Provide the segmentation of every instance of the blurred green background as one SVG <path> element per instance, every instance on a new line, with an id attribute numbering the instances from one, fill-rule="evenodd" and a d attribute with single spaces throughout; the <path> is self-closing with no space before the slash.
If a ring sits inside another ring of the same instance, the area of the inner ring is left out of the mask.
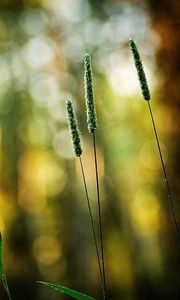
<path id="1" fill-rule="evenodd" d="M 93 241 L 88 216 L 79 164 L 73 154 L 66 121 L 65 100 L 69 97 L 74 100 L 83 142 L 83 160 L 94 212 L 96 215 L 96 196 L 92 144 L 92 138 L 87 132 L 84 95 L 83 70 L 84 53 L 89 52 L 92 56 L 98 122 L 97 139 L 102 202 L 108 294 L 108 299 L 138 300 L 145 299 L 180 299 L 180 246 L 176 237 L 151 123 L 146 102 L 142 100 L 135 68 L 128 45 L 128 40 L 131 36 L 136 40 L 143 59 L 152 95 L 152 107 L 157 124 L 178 218 L 180 190 L 180 171 L 179 167 L 180 151 L 179 127 L 180 123 L 179 87 L 180 81 L 180 0 L 88 0 L 0 0 L 0 203 L 0 226 L 4 239 L 4 263 L 13 300 L 45 300 L 68 299 L 66 297 L 36 284 L 36 280 L 49 281 L 79 290 L 100 299 L 100 287 Z M 7 299 L 1 284 L 0 289 L 0 300 Z"/>

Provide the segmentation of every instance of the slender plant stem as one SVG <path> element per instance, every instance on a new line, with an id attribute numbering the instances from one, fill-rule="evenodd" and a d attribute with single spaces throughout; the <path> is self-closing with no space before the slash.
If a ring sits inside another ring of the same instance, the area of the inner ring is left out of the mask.
<path id="1" fill-rule="evenodd" d="M 101 253 L 102 265 L 102 271 L 104 284 L 105 294 L 105 298 L 103 299 L 106 299 L 106 284 L 105 267 L 104 253 L 103 236 L 102 221 L 101 206 L 100 193 L 99 182 L 98 167 L 97 160 L 96 143 L 96 136 L 94 132 L 93 135 L 93 140 L 94 158 L 95 167 L 96 179 L 97 196 L 98 204 L 98 208 L 99 224 L 100 242 Z"/>
<path id="2" fill-rule="evenodd" d="M 2 279 L 3 285 L 5 289 L 8 296 L 9 300 L 12 300 L 8 285 L 6 275 L 3 269 L 3 274 Z"/>
<path id="3" fill-rule="evenodd" d="M 173 219 L 176 231 L 177 236 L 180 241 L 180 231 L 178 225 L 178 223 L 176 217 L 175 210 L 172 198 L 170 187 L 169 183 L 165 166 L 164 162 L 160 145 L 158 136 L 154 119 L 150 103 L 150 101 L 147 101 L 151 118 L 153 127 L 156 140 L 157 145 L 160 158 L 163 172 L 164 176 L 164 178 L 167 190 L 167 193 L 171 208 L 172 212 Z"/>
<path id="4" fill-rule="evenodd" d="M 80 164 L 83 180 L 84 186 L 87 202 L 89 214 L 90 221 L 92 229 L 93 237 L 95 245 L 96 252 L 98 264 L 100 277 L 103 299 L 105 299 L 105 290 L 103 276 L 101 266 L 100 256 L 99 251 L 97 239 L 95 228 L 92 212 L 90 203 L 88 191 L 87 186 L 84 170 L 83 164 L 82 162 L 81 155 L 79 158 Z"/>

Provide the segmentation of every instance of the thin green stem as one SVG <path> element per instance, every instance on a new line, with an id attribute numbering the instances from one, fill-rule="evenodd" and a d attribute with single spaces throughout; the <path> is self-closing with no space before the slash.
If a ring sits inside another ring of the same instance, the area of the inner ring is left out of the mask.
<path id="1" fill-rule="evenodd" d="M 180 231 L 178 225 L 177 219 L 176 217 L 175 210 L 172 198 L 170 187 L 168 179 L 166 170 L 160 145 L 158 136 L 154 119 L 150 103 L 150 101 L 147 101 L 150 114 L 150 115 L 152 122 L 153 127 L 155 136 L 158 149 L 159 154 L 162 167 L 164 178 L 167 190 L 167 193 L 171 208 L 172 212 L 173 219 L 176 231 L 177 236 L 180 241 Z"/>
<path id="2" fill-rule="evenodd" d="M 2 281 L 4 288 L 5 289 L 8 296 L 9 300 L 12 300 L 9 289 L 7 281 L 6 275 L 3 269 L 3 276 L 1 277 L 2 279 Z"/>
<path id="3" fill-rule="evenodd" d="M 95 133 L 92 134 L 93 138 L 93 142 L 94 156 L 95 169 L 96 177 L 96 187 L 97 191 L 98 209 L 99 224 L 100 242 L 101 254 L 102 266 L 102 270 L 104 285 L 105 292 L 104 299 L 106 299 L 106 282 L 105 267 L 104 250 L 103 236 L 102 221 L 101 206 L 100 191 L 99 182 L 98 165 L 97 160 L 96 143 L 96 137 Z"/>
<path id="4" fill-rule="evenodd" d="M 96 233 L 95 228 L 92 212 L 90 202 L 87 186 L 84 170 L 83 164 L 82 162 L 81 155 L 79 158 L 80 164 L 83 180 L 84 186 L 87 202 L 89 214 L 90 221 L 92 229 L 93 236 L 95 247 L 97 258 L 98 263 L 99 271 L 100 276 L 101 284 L 103 299 L 105 299 L 105 292 L 103 276 L 101 266 L 99 250 L 98 245 Z"/>

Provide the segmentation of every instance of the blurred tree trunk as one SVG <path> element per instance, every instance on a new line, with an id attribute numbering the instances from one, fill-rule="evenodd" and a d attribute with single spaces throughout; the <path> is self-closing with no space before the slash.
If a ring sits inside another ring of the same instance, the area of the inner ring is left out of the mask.
<path id="1" fill-rule="evenodd" d="M 152 15 L 153 24 L 154 28 L 157 32 L 160 38 L 160 48 L 157 54 L 157 58 L 160 70 L 164 79 L 164 83 L 162 93 L 162 97 L 164 97 L 168 105 L 172 106 L 177 109 L 177 113 L 178 115 L 180 110 L 179 103 L 179 88 L 178 88 L 180 81 L 180 32 L 180 5 L 178 0 L 171 1 L 165 0 L 155 1 L 157 0 L 149 0 L 149 3 Z M 177 122 L 180 122 L 177 117 Z"/>

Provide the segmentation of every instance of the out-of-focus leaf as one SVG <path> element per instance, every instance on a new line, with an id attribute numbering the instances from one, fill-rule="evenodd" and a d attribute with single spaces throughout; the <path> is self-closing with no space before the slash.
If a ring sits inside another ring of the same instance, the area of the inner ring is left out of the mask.
<path id="1" fill-rule="evenodd" d="M 69 296 L 75 298 L 73 299 L 84 300 L 95 300 L 95 299 L 91 297 L 79 292 L 72 289 L 68 288 L 58 285 L 44 282 L 39 281 L 37 282 L 45 285 L 46 285 L 51 288 L 58 291 L 63 293 Z"/>

